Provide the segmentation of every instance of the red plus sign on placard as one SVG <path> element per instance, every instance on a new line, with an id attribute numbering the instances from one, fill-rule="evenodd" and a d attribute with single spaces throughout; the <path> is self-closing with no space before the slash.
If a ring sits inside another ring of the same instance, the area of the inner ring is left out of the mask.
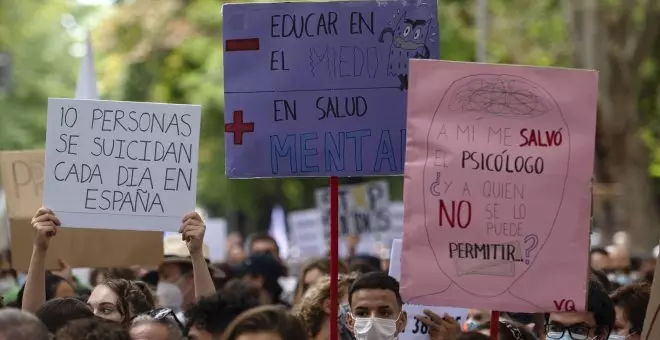
<path id="1" fill-rule="evenodd" d="M 233 122 L 225 124 L 225 133 L 233 133 L 233 145 L 242 145 L 243 141 L 243 133 L 254 132 L 254 122 L 246 123 L 243 122 L 243 110 L 238 110 L 233 112 Z"/>

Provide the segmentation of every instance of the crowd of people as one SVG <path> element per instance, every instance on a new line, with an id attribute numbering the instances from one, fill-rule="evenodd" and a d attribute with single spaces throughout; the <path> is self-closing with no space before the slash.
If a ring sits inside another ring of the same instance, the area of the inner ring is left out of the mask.
<path id="1" fill-rule="evenodd" d="M 490 339 L 491 311 L 469 310 L 467 321 L 461 324 L 448 315 L 439 315 L 429 310 L 420 315 L 406 315 L 399 291 L 399 282 L 386 273 L 387 263 L 376 257 L 354 255 L 339 264 L 338 293 L 338 320 L 330 316 L 331 281 L 329 277 L 330 261 L 326 258 L 312 260 L 301 270 L 293 292 L 282 287 L 282 278 L 292 275 L 280 256 L 277 242 L 267 234 L 248 237 L 245 248 L 240 240 L 228 246 L 229 262 L 215 265 L 208 261 L 208 249 L 204 244 L 205 224 L 196 212 L 183 217 L 179 236 L 166 238 L 164 259 L 158 268 L 118 268 L 94 270 L 89 277 L 90 287 L 82 283 L 63 262 L 60 271 L 46 271 L 46 259 L 50 240 L 58 234 L 60 222 L 51 210 L 42 207 L 31 221 L 35 232 L 31 263 L 22 285 L 15 270 L 0 271 L 0 294 L 5 294 L 0 306 L 0 340 L 298 340 L 329 340 L 331 325 L 337 324 L 340 340 L 395 340 L 403 332 L 411 317 L 426 325 L 430 340 L 469 340 Z M 498 338 L 502 340 L 552 339 L 557 340 L 640 340 L 649 299 L 655 259 L 631 259 L 623 246 L 592 250 L 588 289 L 587 310 L 544 314 L 502 313 L 498 322 Z"/>

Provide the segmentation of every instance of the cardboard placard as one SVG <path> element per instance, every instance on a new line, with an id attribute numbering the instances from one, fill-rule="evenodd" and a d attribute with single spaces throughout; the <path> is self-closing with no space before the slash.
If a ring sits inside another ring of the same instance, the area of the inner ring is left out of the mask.
<path id="1" fill-rule="evenodd" d="M 201 106 L 197 105 L 49 98 L 43 186 L 43 204 L 56 213 L 63 227 L 77 228 L 177 232 L 181 225 L 181 218 L 195 209 Z M 65 200 L 60 196 L 64 191 L 68 195 Z"/>
<path id="2" fill-rule="evenodd" d="M 408 81 L 408 65 L 411 58 L 438 59 L 439 55 L 438 6 L 436 1 L 393 0 L 389 1 L 333 1 L 225 4 L 222 9 L 223 17 L 225 100 L 225 173 L 228 178 L 358 176 L 402 175 L 403 171 L 406 134 L 406 104 Z M 304 17 L 306 27 L 292 27 L 292 17 Z"/>
<path id="3" fill-rule="evenodd" d="M 453 62 L 411 59 L 410 64 L 410 85 L 408 97 L 406 163 L 404 181 L 405 226 L 402 256 L 401 294 L 404 300 L 420 304 L 534 313 L 564 310 L 558 302 L 572 300 L 577 310 L 585 310 L 587 291 L 586 280 L 591 220 L 591 194 L 596 126 L 598 75 L 596 71 L 509 65 Z M 544 278 L 552 275 L 566 278 L 561 288 Z"/>
<path id="4" fill-rule="evenodd" d="M 116 267 L 134 265 L 153 266 L 162 263 L 163 253 L 162 232 L 61 228 L 59 233 L 51 242 L 47 258 L 47 269 L 58 269 L 57 259 L 61 258 L 72 267 Z M 33 234 L 30 220 L 42 204 L 44 159 L 46 153 L 42 150 L 30 150 L 28 151 L 18 151 L 0 152 L 0 175 L 6 196 L 7 211 L 10 223 L 11 247 L 11 262 L 13 268 L 20 271 L 27 271 L 32 253 Z M 66 199 L 66 192 L 62 199 Z"/>

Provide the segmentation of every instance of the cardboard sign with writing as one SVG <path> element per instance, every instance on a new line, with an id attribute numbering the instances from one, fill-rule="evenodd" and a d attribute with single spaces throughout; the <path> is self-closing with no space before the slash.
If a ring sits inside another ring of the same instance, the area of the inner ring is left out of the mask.
<path id="1" fill-rule="evenodd" d="M 409 58 L 436 59 L 439 55 L 437 1 L 395 0 L 390 1 L 342 1 L 227 4 L 223 6 L 224 66 L 225 92 L 225 137 L 226 177 L 234 178 L 273 177 L 402 175 L 406 134 L 405 118 Z"/>
<path id="2" fill-rule="evenodd" d="M 430 331 L 427 326 L 415 318 L 417 316 L 425 316 L 424 310 L 430 310 L 441 317 L 446 313 L 452 317 L 458 322 L 462 324 L 466 320 L 468 312 L 465 308 L 456 308 L 437 306 L 429 306 L 405 303 L 402 308 L 407 314 L 407 324 L 405 329 L 399 336 L 399 340 L 426 340 L 430 339 Z M 402 239 L 394 239 L 392 244 L 390 256 L 389 275 L 395 279 L 400 280 L 401 270 L 401 261 Z"/>
<path id="3" fill-rule="evenodd" d="M 44 181 L 44 204 L 56 212 L 64 227 L 167 231 L 178 231 L 184 215 L 195 210 L 201 105 L 189 105 L 49 98 L 48 104 L 48 119 Z M 66 199 L 61 198 L 66 192 Z"/>
<path id="4" fill-rule="evenodd" d="M 351 234 L 363 235 L 364 234 L 374 234 L 378 235 L 383 234 L 389 231 L 391 226 L 389 185 L 387 181 L 375 181 L 352 185 L 343 185 L 339 187 L 338 201 L 339 215 L 339 237 L 345 237 Z M 326 239 L 329 239 L 330 229 L 330 199 L 329 188 L 318 188 L 315 192 L 316 206 L 322 212 L 324 222 Z"/>
<path id="5" fill-rule="evenodd" d="M 162 232 L 102 230 L 62 228 L 57 236 L 51 241 L 47 259 L 47 269 L 58 269 L 57 258 L 61 258 L 73 267 L 113 267 L 135 265 L 153 266 L 159 264 L 163 257 Z M 31 218 L 41 205 L 42 197 L 45 152 L 40 149 L 30 151 L 18 151 L 0 152 L 0 173 L 6 196 L 7 210 L 10 222 L 11 250 L 12 267 L 21 271 L 27 271 L 32 252 L 33 236 Z M 68 194 L 64 191 L 63 198 Z"/>
<path id="6" fill-rule="evenodd" d="M 596 71 L 422 60 L 412 60 L 408 107 L 408 132 L 404 186 L 405 228 L 403 245 L 401 294 L 408 302 L 503 311 L 534 312 L 581 310 L 585 309 L 591 211 L 591 181 L 593 173 L 598 75 Z M 563 277 L 564 283 L 560 288 L 547 277 Z"/>

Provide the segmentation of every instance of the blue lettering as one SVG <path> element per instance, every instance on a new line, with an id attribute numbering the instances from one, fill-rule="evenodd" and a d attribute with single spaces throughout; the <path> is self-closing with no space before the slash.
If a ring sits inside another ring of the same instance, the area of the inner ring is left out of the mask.
<path id="1" fill-rule="evenodd" d="M 271 166 L 272 174 L 276 175 L 279 174 L 279 158 L 284 157 L 288 157 L 291 173 L 297 173 L 296 148 L 296 134 L 287 134 L 283 146 L 281 142 L 278 135 L 270 135 L 271 153 Z"/>
<path id="2" fill-rule="evenodd" d="M 325 168 L 327 172 L 332 171 L 333 164 L 337 171 L 345 171 L 345 145 L 346 147 L 345 138 L 345 132 L 338 132 L 338 140 L 335 140 L 333 134 L 330 132 L 325 132 Z"/>
<path id="3" fill-rule="evenodd" d="M 318 136 L 316 132 L 311 133 L 304 133 L 300 135 L 300 140 L 301 168 L 301 172 L 319 172 L 319 165 L 309 165 L 314 163 L 311 158 L 318 155 L 318 148 L 311 148 L 307 146 L 309 141 L 317 140 Z"/>
<path id="4" fill-rule="evenodd" d="M 360 130 L 351 131 L 346 133 L 346 139 L 353 139 L 355 148 L 355 161 L 356 171 L 362 171 L 362 138 L 365 137 L 371 136 L 371 129 L 362 129 Z"/>
<path id="5" fill-rule="evenodd" d="M 380 138 L 376 160 L 374 166 L 374 172 L 381 172 L 382 163 L 385 159 L 389 162 L 390 171 L 396 171 L 396 162 L 393 151 L 393 147 L 391 139 L 389 130 L 382 130 Z"/>

